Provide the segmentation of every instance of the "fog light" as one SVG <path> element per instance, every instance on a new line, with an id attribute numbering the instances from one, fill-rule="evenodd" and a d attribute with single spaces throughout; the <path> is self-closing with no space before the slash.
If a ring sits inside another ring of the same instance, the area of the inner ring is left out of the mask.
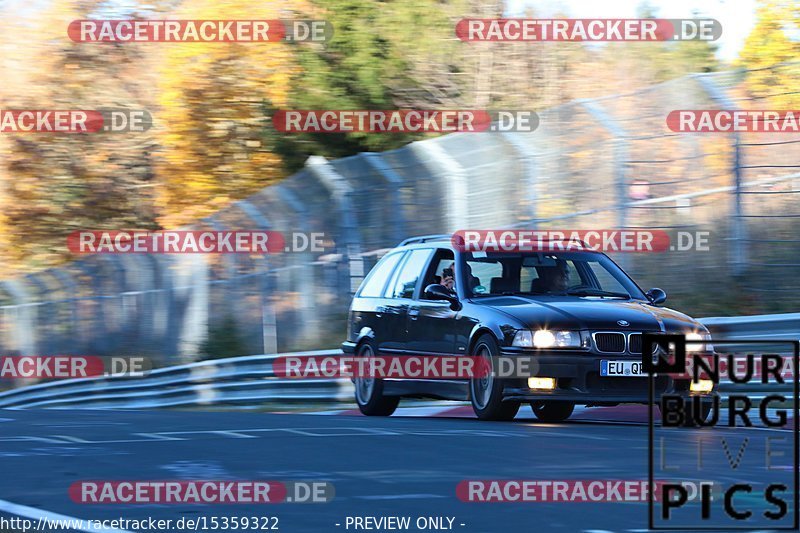
<path id="1" fill-rule="evenodd" d="M 695 392 L 711 392 L 713 388 L 714 382 L 710 380 L 701 380 L 696 381 L 692 381 L 690 385 L 690 391 Z"/>
<path id="2" fill-rule="evenodd" d="M 555 379 L 547 377 L 529 377 L 528 380 L 528 386 L 530 389 L 545 390 L 551 390 L 555 389 Z"/>

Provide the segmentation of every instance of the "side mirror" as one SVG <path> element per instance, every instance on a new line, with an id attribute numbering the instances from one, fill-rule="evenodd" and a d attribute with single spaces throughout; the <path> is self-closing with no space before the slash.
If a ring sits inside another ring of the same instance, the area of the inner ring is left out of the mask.
<path id="1" fill-rule="evenodd" d="M 665 291 L 659 288 L 652 288 L 645 293 L 646 296 L 650 301 L 653 305 L 659 305 L 665 302 L 667 295 Z"/>
<path id="2" fill-rule="evenodd" d="M 433 300 L 446 301 L 450 303 L 451 310 L 461 310 L 461 305 L 456 294 L 440 284 L 430 284 L 425 288 L 424 293 L 427 298 Z"/>

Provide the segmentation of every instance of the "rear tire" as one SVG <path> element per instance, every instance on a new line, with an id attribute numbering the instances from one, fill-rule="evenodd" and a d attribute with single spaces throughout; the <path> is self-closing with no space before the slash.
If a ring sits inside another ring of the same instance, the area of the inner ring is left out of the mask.
<path id="1" fill-rule="evenodd" d="M 496 378 L 491 373 L 492 361 L 498 357 L 499 351 L 497 344 L 493 336 L 486 334 L 479 338 L 475 345 L 474 352 L 476 356 L 485 358 L 489 371 L 488 376 L 470 379 L 470 400 L 476 416 L 481 420 L 506 421 L 512 420 L 516 415 L 520 406 L 519 402 L 502 402 L 503 381 Z"/>
<path id="2" fill-rule="evenodd" d="M 535 401 L 530 403 L 532 411 L 539 421 L 552 423 L 561 422 L 569 418 L 573 412 L 575 406 L 573 402 L 563 401 Z"/>
<path id="3" fill-rule="evenodd" d="M 396 409 L 400 400 L 398 396 L 383 396 L 383 382 L 381 379 L 372 377 L 357 377 L 354 379 L 355 393 L 355 398 L 361 413 L 367 416 L 391 416 Z M 356 352 L 357 356 L 364 357 L 374 357 L 377 351 L 369 340 L 360 345 Z"/>

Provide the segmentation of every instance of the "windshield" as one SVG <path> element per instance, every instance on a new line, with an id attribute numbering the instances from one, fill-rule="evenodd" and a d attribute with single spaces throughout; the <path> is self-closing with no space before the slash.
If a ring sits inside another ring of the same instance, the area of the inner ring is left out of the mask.
<path id="1" fill-rule="evenodd" d="M 605 299 L 637 299 L 646 300 L 645 296 L 632 280 L 612 261 L 603 254 L 592 252 L 532 252 L 510 253 L 474 252 L 462 254 L 462 284 L 468 297 L 481 297 L 495 295 L 528 295 L 545 298 L 570 296 L 575 297 L 591 297 Z"/>

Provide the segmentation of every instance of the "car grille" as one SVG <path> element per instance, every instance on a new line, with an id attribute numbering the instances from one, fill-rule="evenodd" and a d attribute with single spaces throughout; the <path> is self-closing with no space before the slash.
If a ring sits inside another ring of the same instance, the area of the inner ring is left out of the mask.
<path id="1" fill-rule="evenodd" d="M 628 349 L 630 353 L 635 354 L 642 354 L 642 335 L 638 333 L 634 333 L 629 335 L 629 339 L 628 341 L 629 345 Z"/>
<path id="2" fill-rule="evenodd" d="M 604 353 L 623 353 L 625 350 L 625 336 L 623 333 L 605 332 L 603 333 L 595 333 L 594 338 L 597 350 Z"/>

